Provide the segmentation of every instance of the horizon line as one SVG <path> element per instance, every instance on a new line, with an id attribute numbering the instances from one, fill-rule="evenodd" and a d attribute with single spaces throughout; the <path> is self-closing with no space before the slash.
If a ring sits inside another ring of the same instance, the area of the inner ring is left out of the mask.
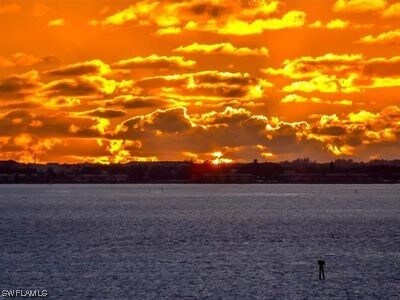
<path id="1" fill-rule="evenodd" d="M 400 161 L 400 156 L 399 158 L 389 159 L 382 158 L 378 159 L 364 160 L 359 160 L 340 158 L 334 160 L 326 161 L 321 161 L 313 160 L 307 157 L 305 158 L 297 158 L 292 160 L 272 161 L 266 161 L 268 160 L 261 161 L 257 160 L 242 162 L 244 161 L 238 161 L 215 163 L 211 160 L 200 161 L 186 160 L 177 160 L 137 161 L 134 160 L 125 162 L 104 163 L 98 162 L 64 162 L 58 161 L 36 162 L 22 162 L 17 160 L 11 159 L 6 159 L 0 160 L 0 163 L 11 162 L 20 164 L 31 165 L 46 165 L 50 164 L 71 165 L 87 164 L 94 165 L 104 166 L 117 165 L 124 165 L 132 163 L 146 164 L 153 163 L 188 163 L 197 164 L 224 165 L 247 164 L 258 164 L 271 163 L 275 164 L 303 162 L 303 163 L 320 164 L 327 164 L 334 163 L 339 161 L 352 163 L 356 163 L 363 164 L 361 163 L 382 162 L 395 162 Z"/>

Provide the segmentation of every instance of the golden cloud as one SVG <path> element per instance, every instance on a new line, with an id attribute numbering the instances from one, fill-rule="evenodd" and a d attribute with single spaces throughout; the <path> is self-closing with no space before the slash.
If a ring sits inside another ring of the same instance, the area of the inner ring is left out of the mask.
<path id="1" fill-rule="evenodd" d="M 226 22 L 222 27 L 218 27 L 217 32 L 221 34 L 240 35 L 248 35 L 259 34 L 267 30 L 278 30 L 288 28 L 295 28 L 302 27 L 305 23 L 306 13 L 299 11 L 290 11 L 280 18 L 262 19 L 257 19 L 250 22 L 244 21 L 237 19 L 231 19 Z"/>
<path id="2" fill-rule="evenodd" d="M 56 80 L 46 84 L 41 90 L 45 95 L 49 97 L 64 96 L 93 96 L 97 97 L 101 95 L 102 91 L 100 87 L 93 82 L 89 80 L 82 78 L 75 79 L 68 79 Z"/>
<path id="3" fill-rule="evenodd" d="M 285 86 L 282 90 L 285 92 L 289 92 L 300 91 L 304 92 L 309 93 L 317 91 L 323 93 L 339 93 L 337 92 L 345 93 L 349 93 L 360 92 L 360 88 L 354 85 L 355 78 L 353 76 L 343 79 L 338 78 L 333 75 L 319 75 L 307 81 L 297 81 L 293 82 L 289 85 Z"/>
<path id="4" fill-rule="evenodd" d="M 142 68 L 189 68 L 195 66 L 196 62 L 192 60 L 186 60 L 180 56 L 159 56 L 154 54 L 146 57 L 137 57 L 121 60 L 111 66 L 115 68 L 127 69 Z"/>
<path id="5" fill-rule="evenodd" d="M 166 106 L 176 106 L 177 103 L 175 101 L 166 99 L 160 97 L 152 96 L 142 96 L 124 95 L 120 95 L 111 100 L 106 101 L 105 104 L 108 106 L 117 106 L 122 107 L 126 109 L 152 108 L 158 107 L 158 108 Z"/>
<path id="6" fill-rule="evenodd" d="M 32 71 L 18 75 L 12 75 L 1 80 L 0 81 L 0 98 L 12 99 L 16 99 L 25 97 L 34 93 L 35 90 L 40 86 L 39 73 L 36 71 Z"/>
<path id="7" fill-rule="evenodd" d="M 328 53 L 324 55 L 316 57 L 305 56 L 292 60 L 285 60 L 283 64 L 283 68 L 278 69 L 270 68 L 263 70 L 265 73 L 273 75 L 283 75 L 288 77 L 297 79 L 306 78 L 327 74 L 331 75 L 342 72 L 350 72 L 357 71 L 357 66 L 363 62 L 364 58 L 361 54 L 340 54 Z"/>
<path id="8" fill-rule="evenodd" d="M 388 1 L 384 0 L 337 0 L 334 5 L 334 10 L 340 12 L 366 12 L 383 10 L 386 6 Z"/>
<path id="9" fill-rule="evenodd" d="M 339 19 L 335 19 L 330 21 L 326 24 L 326 28 L 331 29 L 343 29 L 348 27 L 349 26 L 349 22 L 344 20 Z"/>
<path id="10" fill-rule="evenodd" d="M 272 68 L 264 69 L 263 72 L 272 75 L 281 75 L 293 79 L 308 79 L 293 82 L 283 88 L 283 91 L 288 92 L 301 91 L 309 93 L 316 91 L 330 93 L 337 93 L 335 92 L 348 93 L 359 92 L 363 89 L 370 88 L 398 86 L 398 78 L 400 75 L 400 57 L 396 56 L 387 58 L 385 57 L 377 57 L 368 59 L 360 54 L 337 54 L 329 53 L 322 56 L 314 57 L 307 56 L 291 60 L 285 60 L 282 68 Z"/>
<path id="11" fill-rule="evenodd" d="M 188 114 L 186 109 L 182 108 L 169 109 L 134 118 L 122 123 L 117 129 L 113 139 L 125 140 L 127 139 L 140 140 L 141 147 L 130 154 L 134 156 L 153 157 L 157 148 L 157 159 L 165 160 L 180 154 L 184 158 L 190 157 L 199 160 L 209 159 L 220 152 L 225 159 L 248 160 L 257 157 L 261 158 L 266 157 L 267 153 L 273 154 L 276 150 L 286 147 L 292 151 L 299 151 L 299 146 L 297 132 L 303 130 L 308 126 L 306 122 L 292 123 L 285 123 L 276 119 L 269 121 L 264 115 L 255 115 L 246 109 L 228 107 L 219 112 L 214 111 L 202 114 Z M 272 130 L 271 123 L 276 125 Z M 196 143 L 191 142 L 196 139 Z"/>
<path id="12" fill-rule="evenodd" d="M 216 54 L 224 54 L 241 56 L 252 55 L 259 55 L 268 56 L 269 52 L 267 48 L 263 47 L 259 48 L 237 47 L 229 43 L 207 44 L 199 44 L 198 42 L 185 46 L 181 46 L 173 50 L 176 52 L 189 53 L 195 53 L 197 52 L 207 54 L 213 53 Z"/>
<path id="13" fill-rule="evenodd" d="M 12 67 L 30 67 L 42 64 L 50 64 L 56 62 L 57 60 L 54 56 L 50 56 L 36 57 L 36 56 L 24 53 L 15 53 L 8 58 L 6 57 L 1 57 L 0 55 L 0 68 L 3 67 L 11 68 Z"/>
<path id="14" fill-rule="evenodd" d="M 59 19 L 54 19 L 50 21 L 49 21 L 47 25 L 50 27 L 60 27 L 65 25 L 65 20 L 61 18 L 57 18 Z"/>
<path id="15" fill-rule="evenodd" d="M 168 1 L 138 1 L 134 4 L 100 20 L 91 20 L 90 25 L 111 25 L 115 26 L 135 21 L 139 24 L 154 24 L 162 28 L 173 28 L 186 23 L 191 20 L 201 21 L 208 20 L 214 20 L 231 15 L 236 15 L 241 19 L 252 19 L 265 17 L 277 11 L 279 7 L 279 1 L 234 1 L 222 0 L 217 2 L 212 0 L 191 0 L 182 2 Z"/>
<path id="16" fill-rule="evenodd" d="M 78 76 L 90 74 L 108 74 L 111 70 L 109 66 L 100 60 L 96 59 L 92 60 L 69 65 L 53 70 L 47 72 L 48 74 L 56 76 Z"/>
<path id="17" fill-rule="evenodd" d="M 135 82 L 135 86 L 147 92 L 148 94 L 161 96 L 168 99 L 179 101 L 188 101 L 192 102 L 196 97 L 200 97 L 204 100 L 208 99 L 211 101 L 221 100 L 221 98 L 232 98 L 255 99 L 263 97 L 265 90 L 271 88 L 272 84 L 268 81 L 251 76 L 247 73 L 233 72 L 203 71 L 199 72 L 191 73 L 157 76 L 144 78 Z"/>
<path id="18" fill-rule="evenodd" d="M 94 137 L 99 136 L 100 132 L 93 126 L 97 126 L 97 119 L 85 117 L 77 117 L 67 113 L 60 112 L 44 114 L 35 114 L 25 110 L 13 110 L 0 117 L 0 127 L 4 129 L 4 132 L 0 133 L 3 136 L 12 136 L 23 133 L 45 138 L 58 137 L 56 138 L 67 137 Z"/>
<path id="19" fill-rule="evenodd" d="M 130 129 L 142 131 L 151 130 L 155 130 L 163 132 L 178 132 L 186 130 L 192 127 L 192 124 L 185 108 L 179 107 L 162 110 L 158 110 L 150 114 L 143 116 L 135 117 L 123 122 L 119 128 L 119 131 L 127 131 Z"/>
<path id="20" fill-rule="evenodd" d="M 395 44 L 400 42 L 400 29 L 396 29 L 390 31 L 384 32 L 377 35 L 368 35 L 361 38 L 358 42 L 362 44 L 370 44 L 368 45 L 377 44 L 387 45 L 390 44 Z"/>
<path id="21" fill-rule="evenodd" d="M 121 162 L 150 158 L 154 160 L 162 160 L 180 157 L 187 157 L 187 153 L 196 154 L 196 160 L 209 159 L 211 154 L 220 152 L 223 158 L 237 160 L 248 160 L 255 157 L 271 159 L 280 159 L 290 154 L 294 155 L 300 151 L 319 151 L 321 145 L 326 151 L 326 155 L 338 156 L 355 155 L 364 148 L 381 142 L 392 143 L 398 142 L 400 133 L 400 106 L 389 106 L 379 112 L 373 112 L 362 110 L 344 115 L 322 115 L 313 123 L 303 122 L 285 122 L 275 117 L 271 118 L 253 113 L 243 108 L 228 107 L 221 111 L 215 111 L 199 114 L 190 114 L 186 108 L 180 107 L 160 109 L 148 114 L 133 117 L 122 122 L 113 129 L 107 119 L 117 117 L 112 110 L 98 109 L 81 113 L 82 115 L 96 117 L 92 119 L 59 113 L 47 116 L 36 115 L 27 111 L 19 110 L 10 112 L 0 118 L 0 126 L 7 129 L 7 135 L 1 139 L 0 148 L 5 151 L 10 151 L 20 158 L 24 155 L 31 160 L 32 155 L 27 152 L 36 141 L 50 139 L 55 135 L 69 139 L 76 137 L 97 139 L 97 145 L 104 151 L 91 159 L 102 163 Z M 52 146 L 39 151 L 43 155 L 57 147 L 58 151 L 63 151 L 61 144 L 46 142 Z M 10 149 L 11 145 L 22 147 L 18 151 Z"/>
<path id="22" fill-rule="evenodd" d="M 296 28 L 304 25 L 306 15 L 304 12 L 295 10 L 287 12 L 280 18 L 269 17 L 270 15 L 277 12 L 280 7 L 280 1 L 230 1 L 224 0 L 216 2 L 211 0 L 203 1 L 197 0 L 193 0 L 181 2 L 167 1 L 144 1 L 140 1 L 101 20 L 92 20 L 88 23 L 92 25 L 109 25 L 116 26 L 124 24 L 128 22 L 134 22 L 135 26 L 152 25 L 158 27 L 158 35 L 177 34 L 185 30 L 211 31 L 222 34 L 239 35 L 246 35 L 257 34 L 267 30 L 277 30 L 287 28 Z"/>
<path id="23" fill-rule="evenodd" d="M 355 29 L 369 29 L 374 27 L 374 25 L 370 24 L 364 24 L 357 22 L 338 18 L 323 22 L 319 20 L 307 25 L 308 28 L 318 29 L 331 30 Z"/>
<path id="24" fill-rule="evenodd" d="M 105 147 L 106 151 L 108 151 L 109 155 L 98 158 L 93 162 L 106 164 L 111 163 L 125 163 L 129 161 L 157 161 L 157 157 L 154 157 L 147 159 L 136 157 L 130 153 L 138 151 L 136 150 L 142 147 L 141 141 L 135 140 L 105 139 L 96 139 L 100 147 Z"/>
<path id="25" fill-rule="evenodd" d="M 138 1 L 137 3 L 115 13 L 99 21 L 97 20 L 92 20 L 88 23 L 93 26 L 97 25 L 101 25 L 105 26 L 112 25 L 121 25 L 130 21 L 136 20 L 141 17 L 145 17 L 159 5 L 159 1 Z"/>
<path id="26" fill-rule="evenodd" d="M 11 157 L 21 162 L 28 163 L 33 163 L 37 155 L 38 156 L 45 155 L 49 151 L 57 145 L 62 144 L 62 140 L 57 138 L 39 138 L 33 135 L 22 133 L 10 138 L 0 138 L 0 159 L 8 159 Z"/>
<path id="27" fill-rule="evenodd" d="M 80 115 L 89 116 L 106 119 L 119 118 L 124 116 L 128 113 L 126 111 L 115 109 L 98 108 L 93 110 L 83 112 L 75 113 L 79 116 Z"/>
<path id="28" fill-rule="evenodd" d="M 305 97 L 300 95 L 294 94 L 288 94 L 283 98 L 281 99 L 281 103 L 311 103 L 320 104 L 337 105 L 350 106 L 354 103 L 350 100 L 325 100 L 327 99 L 322 100 L 321 98 L 315 97 Z"/>
<path id="29" fill-rule="evenodd" d="M 400 17 L 400 3 L 394 3 L 388 7 L 382 12 L 382 16 L 385 18 L 396 18 Z"/>
<path id="30" fill-rule="evenodd" d="M 336 115 L 325 115 L 321 116 L 320 120 L 312 125 L 310 130 L 307 134 L 307 138 L 317 140 L 324 143 L 329 151 L 335 155 L 353 155 L 362 148 L 373 144 L 386 142 L 387 143 L 395 143 L 399 141 L 400 127 L 400 106 L 389 106 L 377 113 L 364 110 L 350 113 L 343 118 L 340 118 Z"/>
<path id="31" fill-rule="evenodd" d="M 171 27 L 167 27 L 158 29 L 157 32 L 158 35 L 173 35 L 178 34 L 182 32 L 182 29 L 178 27 L 173 27 L 173 26 Z"/>

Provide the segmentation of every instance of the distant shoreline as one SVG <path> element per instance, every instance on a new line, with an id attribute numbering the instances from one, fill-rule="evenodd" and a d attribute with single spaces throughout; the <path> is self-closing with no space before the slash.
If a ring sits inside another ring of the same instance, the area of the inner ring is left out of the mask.
<path id="1" fill-rule="evenodd" d="M 391 184 L 400 183 L 400 160 L 387 161 L 383 160 L 377 160 L 369 162 L 355 162 L 351 160 L 338 160 L 328 163 L 319 163 L 306 159 L 299 159 L 294 161 L 277 163 L 267 162 L 259 163 L 256 159 L 251 163 L 239 163 L 221 164 L 184 162 L 132 162 L 124 164 L 105 165 L 84 163 L 80 164 L 61 164 L 57 163 L 39 164 L 24 164 L 13 161 L 0 161 L 0 184 L 148 184 L 274 184 Z"/>
<path id="2" fill-rule="evenodd" d="M 53 183 L 47 182 L 20 182 L 16 183 L 14 182 L 8 183 L 0 182 L 0 186 L 13 185 L 157 185 L 174 185 L 178 184 L 185 185 L 312 185 L 375 185 L 396 185 L 400 184 L 400 182 L 371 182 L 367 183 L 347 182 L 318 183 L 312 182 L 284 182 L 250 183 L 221 182 L 163 182 L 131 182 L 119 183 L 97 182 L 89 183 L 67 182 L 57 182 Z"/>

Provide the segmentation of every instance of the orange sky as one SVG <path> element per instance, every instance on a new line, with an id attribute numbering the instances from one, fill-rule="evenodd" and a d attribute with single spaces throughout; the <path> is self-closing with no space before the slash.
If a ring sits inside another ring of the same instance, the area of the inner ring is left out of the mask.
<path id="1" fill-rule="evenodd" d="M 345 158 L 364 160 L 379 158 L 398 158 L 400 127 L 400 1 L 396 0 L 214 0 L 166 1 L 88 0 L 70 1 L 2 0 L 0 4 L 0 159 L 13 159 L 23 162 L 32 162 L 35 155 L 38 162 L 88 162 L 115 163 L 136 160 L 194 160 L 249 161 L 253 159 L 275 161 L 307 157 L 321 161 Z"/>

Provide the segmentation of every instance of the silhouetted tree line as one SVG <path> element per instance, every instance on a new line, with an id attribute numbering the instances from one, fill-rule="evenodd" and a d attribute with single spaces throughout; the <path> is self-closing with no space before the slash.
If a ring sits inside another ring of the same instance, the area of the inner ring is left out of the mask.
<path id="1" fill-rule="evenodd" d="M 25 164 L 12 161 L 0 161 L 0 183 L 158 183 L 257 183 L 400 183 L 400 160 L 375 160 L 368 162 L 356 162 L 352 160 L 339 159 L 328 163 L 319 163 L 306 158 L 277 163 L 252 161 L 252 163 L 213 164 L 209 162 L 202 163 L 186 162 L 132 162 L 125 164 L 118 164 L 106 165 L 85 163 L 81 164 L 60 164 L 56 163 L 42 164 Z"/>

